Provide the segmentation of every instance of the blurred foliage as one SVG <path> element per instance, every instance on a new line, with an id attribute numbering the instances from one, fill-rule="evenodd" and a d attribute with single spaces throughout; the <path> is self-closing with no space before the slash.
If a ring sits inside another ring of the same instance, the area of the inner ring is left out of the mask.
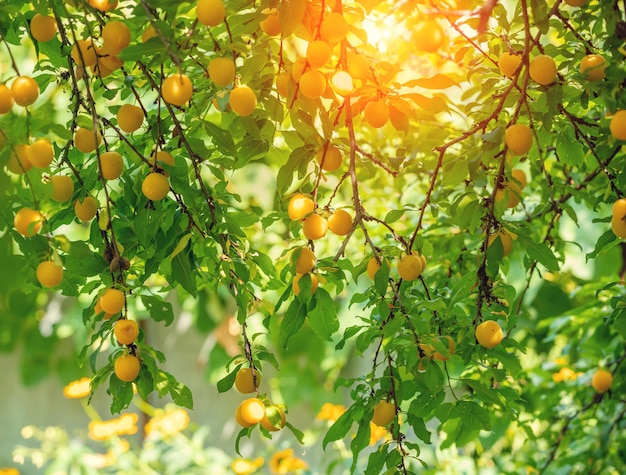
<path id="1" fill-rule="evenodd" d="M 250 367 L 273 376 L 252 384 L 271 427 L 282 426 L 279 410 L 304 403 L 324 415 L 325 403 L 346 405 L 322 427 L 294 427 L 286 409 L 290 446 L 273 447 L 268 427 L 245 419 L 233 445 L 237 451 L 243 438 L 267 438 L 273 473 L 317 471 L 331 473 L 621 473 L 623 467 L 626 312 L 623 299 L 626 253 L 623 209 L 626 125 L 617 123 L 623 100 L 626 24 L 622 5 L 601 0 L 557 2 L 399 1 L 237 0 L 85 2 L 0 1 L 1 106 L 15 99 L 0 118 L 0 258 L 0 345 L 3 352 L 22 348 L 22 380 L 33 385 L 57 371 L 66 382 L 89 372 L 92 391 L 108 391 L 113 414 L 156 393 L 190 409 L 194 397 L 178 376 L 162 370 L 167 356 L 146 335 L 146 321 L 167 327 L 189 311 L 198 333 L 212 333 L 218 342 L 207 359 L 207 380 L 221 392 L 230 391 L 240 369 Z M 175 437 L 155 450 L 145 438 L 140 453 L 117 454 L 121 470 L 140 470 L 143 463 L 160 473 L 192 473 L 192 467 L 226 466 L 231 459 L 204 447 L 207 433 L 200 429 L 176 447 Z M 73 447 L 64 431 L 28 429 L 63 452 L 39 452 L 42 461 L 52 457 L 63 471 L 91 449 Z M 319 442 L 331 455 L 316 468 L 297 461 L 294 447 Z M 63 267 L 61 283 L 46 288 L 35 271 L 44 259 Z M 16 76 L 33 77 L 42 95 L 26 108 Z M 36 138 L 52 143 L 51 164 L 30 167 Z M 118 112 L 125 103 L 138 106 L 143 122 L 130 133 Z M 123 345 L 115 330 L 119 320 L 138 320 L 139 334 Z M 70 176 L 75 188 L 67 200 L 54 199 L 53 177 Z M 115 368 L 121 354 L 139 357 L 139 375 L 133 379 Z M 97 200 L 94 218 L 78 220 L 74 203 L 90 196 Z M 384 400 L 394 411 L 385 431 L 370 422 Z M 108 179 L 104 152 L 121 154 L 122 175 Z M 71 337 L 82 369 L 72 369 L 71 356 L 56 353 L 60 341 Z M 504 338 L 485 345 L 481 324 L 495 320 Z M 613 376 L 609 391 L 597 390 L 591 379 L 601 366 Z M 176 97 L 176 73 L 184 73 L 193 87 L 189 97 Z M 104 292 L 112 287 L 123 294 L 123 305 L 110 312 Z M 45 42 L 36 24 L 45 13 L 57 31 Z M 296 276 L 302 247 L 314 252 L 314 263 Z M 41 222 L 19 220 L 25 207 L 41 213 Z M 332 145 L 342 157 L 336 171 L 327 160 Z M 197 446 L 201 462 L 175 455 Z M 602 56 L 594 70 L 581 67 L 593 53 Z M 154 162 L 153 153 L 169 152 L 173 160 Z M 505 69 L 503 54 L 513 54 L 514 68 Z M 539 56 L 556 71 L 537 70 Z M 166 186 L 149 190 L 147 175 Z M 314 41 L 329 57 L 308 51 Z M 529 136 L 511 136 L 519 123 Z M 338 210 L 348 211 L 349 221 L 340 223 Z M 76 49 L 82 39 L 96 48 Z M 215 70 L 215 57 L 229 60 Z"/>

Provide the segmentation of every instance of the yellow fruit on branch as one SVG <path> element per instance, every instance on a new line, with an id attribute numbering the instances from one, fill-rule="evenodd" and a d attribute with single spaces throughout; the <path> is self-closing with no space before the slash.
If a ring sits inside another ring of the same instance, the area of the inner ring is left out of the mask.
<path id="1" fill-rule="evenodd" d="M 492 320 L 488 320 L 481 323 L 476 327 L 475 334 L 476 339 L 480 345 L 486 348 L 491 349 L 498 345 L 503 340 L 503 332 L 498 323 Z"/>
<path id="2" fill-rule="evenodd" d="M 507 127 L 505 134 L 505 143 L 512 152 L 518 155 L 523 155 L 527 153 L 532 146 L 532 132 L 529 126 L 524 124 L 514 124 Z"/>
<path id="3" fill-rule="evenodd" d="M 106 23 L 102 30 L 103 49 L 110 55 L 115 55 L 119 53 L 130 44 L 131 38 L 130 30 L 126 24 L 120 21 L 111 21 Z"/>
<path id="4" fill-rule="evenodd" d="M 337 170 L 341 166 L 342 160 L 342 155 L 340 150 L 334 146 L 328 145 L 327 147 L 323 147 L 317 152 L 316 157 L 317 160 L 323 170 L 331 172 Z"/>
<path id="5" fill-rule="evenodd" d="M 509 255 L 512 249 L 513 244 L 513 240 L 510 234 L 503 230 L 500 230 L 495 233 L 490 235 L 488 239 L 488 246 L 491 246 L 497 239 L 501 239 L 500 240 L 503 250 L 502 256 L 505 257 Z"/>
<path id="6" fill-rule="evenodd" d="M 193 92 L 193 86 L 191 80 L 184 74 L 177 73 L 169 76 L 163 81 L 161 88 L 162 97 L 165 102 L 180 107 L 187 103 L 191 99 Z"/>
<path id="7" fill-rule="evenodd" d="M 112 318 L 113 314 L 107 313 L 103 311 L 100 305 L 99 299 L 97 300 L 94 306 L 94 314 L 98 317 L 101 313 L 102 315 L 102 319 L 104 320 L 108 320 Z"/>
<path id="8" fill-rule="evenodd" d="M 348 23 L 341 13 L 335 12 L 331 12 L 324 15 L 320 28 L 320 36 L 322 40 L 332 44 L 342 41 L 347 35 L 349 31 L 349 25 Z"/>
<path id="9" fill-rule="evenodd" d="M 268 15 L 264 19 L 260 21 L 260 28 L 266 35 L 271 36 L 277 36 L 281 34 L 281 29 L 279 16 L 276 12 Z"/>
<path id="10" fill-rule="evenodd" d="M 348 60 L 348 72 L 353 79 L 364 81 L 371 75 L 371 67 L 370 62 L 364 55 L 360 54 L 355 54 L 350 56 Z"/>
<path id="11" fill-rule="evenodd" d="M 102 310 L 107 313 L 112 314 L 116 314 L 121 312 L 124 306 L 126 300 L 124 292 L 118 289 L 114 288 L 107 288 L 102 294 L 99 299 L 99 303 Z"/>
<path id="12" fill-rule="evenodd" d="M 241 426 L 245 428 L 251 427 L 256 424 L 250 423 L 243 419 L 242 414 L 242 408 L 241 404 L 236 408 L 235 415 L 235 421 Z"/>
<path id="13" fill-rule="evenodd" d="M 169 192 L 170 188 L 169 179 L 163 174 L 156 172 L 152 172 L 145 177 L 142 183 L 142 192 L 150 201 L 158 201 L 164 199 Z"/>
<path id="14" fill-rule="evenodd" d="M 144 115 L 143 111 L 140 107 L 130 104 L 125 104 L 121 106 L 116 115 L 118 125 L 124 132 L 131 133 L 140 128 L 144 119 Z"/>
<path id="15" fill-rule="evenodd" d="M 372 128 L 381 128 L 386 124 L 389 118 L 390 114 L 389 108 L 384 99 L 378 99 L 368 102 L 365 106 L 363 112 L 365 120 Z"/>
<path id="16" fill-rule="evenodd" d="M 234 81 L 236 72 L 235 68 L 235 64 L 232 58 L 224 57 L 217 57 L 210 60 L 208 67 L 208 73 L 210 78 L 217 86 L 224 87 L 231 85 Z"/>
<path id="17" fill-rule="evenodd" d="M 557 67 L 554 59 L 550 56 L 542 54 L 537 56 L 530 61 L 529 68 L 529 74 L 532 79 L 539 84 L 544 85 L 549 85 L 555 81 L 557 74 Z"/>
<path id="18" fill-rule="evenodd" d="M 524 171 L 520 169 L 513 169 L 511 173 L 513 179 L 516 184 L 519 188 L 524 189 L 528 182 L 527 177 Z"/>
<path id="19" fill-rule="evenodd" d="M 278 431 L 285 427 L 286 423 L 286 417 L 285 413 L 281 407 L 277 405 L 273 404 L 266 406 L 264 418 L 260 422 L 261 426 L 268 431 L 273 432 Z"/>
<path id="20" fill-rule="evenodd" d="M 423 270 L 422 260 L 417 252 L 413 251 L 412 253 L 407 255 L 403 255 L 398 262 L 397 265 L 398 272 L 401 278 L 406 281 L 413 281 L 419 277 Z"/>
<path id="21" fill-rule="evenodd" d="M 9 171 L 15 174 L 23 174 L 29 171 L 33 167 L 28 157 L 28 152 L 29 146 L 24 144 L 20 144 L 13 147 L 9 160 L 6 166 Z"/>
<path id="22" fill-rule="evenodd" d="M 301 220 L 314 211 L 315 207 L 313 200 L 307 196 L 300 193 L 296 193 L 290 200 L 288 206 L 288 214 L 291 220 Z"/>
<path id="23" fill-rule="evenodd" d="M 519 67 L 522 62 L 522 56 L 517 54 L 513 54 L 508 52 L 504 52 L 498 60 L 498 67 L 503 75 L 510 78 L 514 77 Z"/>
<path id="24" fill-rule="evenodd" d="M 293 251 L 291 259 L 293 266 L 295 258 L 295 270 L 297 274 L 305 274 L 309 273 L 314 269 L 316 262 L 316 257 L 314 253 L 309 248 L 305 247 L 301 247 Z"/>
<path id="25" fill-rule="evenodd" d="M 329 44 L 325 41 L 321 40 L 316 40 L 310 42 L 307 47 L 306 56 L 308 62 L 311 67 L 315 69 L 320 68 L 326 65 L 330 59 L 332 55 L 332 49 Z"/>
<path id="26" fill-rule="evenodd" d="M 72 48 L 71 52 L 71 56 L 77 65 L 85 67 L 94 66 L 97 62 L 97 57 L 96 48 L 91 39 L 87 40 L 83 39 L 79 39 Z"/>
<path id="27" fill-rule="evenodd" d="M 14 221 L 14 227 L 23 237 L 32 237 L 40 232 L 43 222 L 43 217 L 40 212 L 27 207 L 23 207 L 15 214 Z"/>
<path id="28" fill-rule="evenodd" d="M 352 228 L 353 224 L 353 219 L 351 215 L 346 211 L 342 209 L 339 209 L 329 216 L 328 220 L 328 228 L 335 234 L 339 236 L 345 236 L 349 233 Z"/>
<path id="29" fill-rule="evenodd" d="M 240 116 L 248 116 L 252 114 L 256 108 L 257 102 L 256 94 L 254 92 L 250 87 L 244 85 L 234 88 L 231 92 L 229 98 L 229 104 L 233 112 Z"/>
<path id="30" fill-rule="evenodd" d="M 303 220 L 302 227 L 303 233 L 307 239 L 312 240 L 317 240 L 323 238 L 326 234 L 329 226 L 327 219 L 318 214 L 312 214 Z"/>
<path id="31" fill-rule="evenodd" d="M 101 173 L 103 178 L 107 180 L 114 180 L 120 177 L 124 169 L 124 164 L 122 156 L 118 152 L 112 151 L 111 151 L 100 154 L 100 167 Z"/>
<path id="32" fill-rule="evenodd" d="M 157 171 L 163 171 L 164 176 L 169 176 L 167 172 L 165 172 L 162 166 L 163 164 L 171 166 L 175 166 L 175 160 L 172 154 L 166 151 L 161 150 L 152 154 L 150 158 L 150 163 Z"/>
<path id="33" fill-rule="evenodd" d="M 610 127 L 610 131 L 613 137 L 618 140 L 626 140 L 626 110 L 617 110 L 611 119 L 609 127 Z"/>
<path id="34" fill-rule="evenodd" d="M 225 6 L 223 0 L 198 0 L 196 9 L 198 21 L 206 26 L 213 27 L 218 25 L 225 21 Z"/>
<path id="35" fill-rule="evenodd" d="M 137 378 L 140 372 L 141 366 L 140 362 L 137 356 L 130 354 L 123 354 L 116 358 L 114 365 L 114 371 L 116 376 L 123 382 L 132 382 Z"/>
<path id="36" fill-rule="evenodd" d="M 619 198 L 613 205 L 612 209 L 612 213 L 611 226 L 612 230 L 616 236 L 622 239 L 626 239 L 626 198 Z"/>
<path id="37" fill-rule="evenodd" d="M 279 95 L 284 98 L 288 97 L 289 93 L 289 89 L 292 77 L 291 72 L 283 72 L 276 76 L 276 89 Z"/>
<path id="38" fill-rule="evenodd" d="M 253 368 L 248 367 L 239 369 L 235 377 L 234 385 L 237 391 L 243 394 L 247 394 L 256 392 L 260 384 L 261 380 L 261 375 L 257 369 Z"/>
<path id="39" fill-rule="evenodd" d="M 36 13 L 32 18 L 30 22 L 30 28 L 31 34 L 36 41 L 45 42 L 49 41 L 55 37 L 57 32 L 57 26 L 55 18 L 53 17 Z"/>
<path id="40" fill-rule="evenodd" d="M 369 277 L 373 280 L 375 280 L 375 276 L 378 271 L 381 267 L 381 263 L 375 258 L 377 257 L 373 257 L 368 261 L 366 271 Z"/>
<path id="41" fill-rule="evenodd" d="M 54 287 L 58 286 L 61 282 L 63 278 L 63 267 L 59 265 L 53 261 L 49 260 L 40 263 L 36 270 L 36 276 L 39 283 L 44 287 Z"/>
<path id="42" fill-rule="evenodd" d="M 519 204 L 522 196 L 521 194 L 522 190 L 527 184 L 527 179 L 525 173 L 519 169 L 512 170 L 512 180 L 509 180 L 504 183 L 502 188 L 498 188 L 496 192 L 495 199 L 499 202 L 506 199 L 506 208 L 513 208 Z"/>
<path id="43" fill-rule="evenodd" d="M 104 12 L 108 12 L 114 10 L 118 4 L 118 0 L 89 0 L 89 5 L 98 10 Z"/>
<path id="44" fill-rule="evenodd" d="M 30 163 L 34 166 L 42 169 L 48 167 L 52 162 L 54 158 L 54 150 L 49 140 L 45 139 L 38 139 L 27 148 L 27 155 Z"/>
<path id="45" fill-rule="evenodd" d="M 386 426 L 394 420 L 396 413 L 396 407 L 394 403 L 386 400 L 382 400 L 374 406 L 374 411 L 371 422 L 378 426 Z"/>
<path id="46" fill-rule="evenodd" d="M 335 92 L 340 95 L 345 96 L 351 94 L 355 88 L 352 76 L 348 73 L 340 70 L 334 73 L 331 78 L 330 83 Z"/>
<path id="47" fill-rule="evenodd" d="M 55 175 L 51 177 L 52 187 L 52 199 L 58 202 L 64 202 L 69 200 L 73 196 L 74 190 L 74 183 L 71 177 L 63 175 Z"/>
<path id="48" fill-rule="evenodd" d="M 10 89 L 4 84 L 0 84 L 0 114 L 5 114 L 12 110 L 15 101 L 12 93 Z"/>
<path id="49" fill-rule="evenodd" d="M 448 356 L 436 350 L 435 346 L 431 343 L 420 343 L 419 347 L 423 352 L 426 357 L 433 358 L 439 361 L 446 361 L 450 358 Z M 448 335 L 443 336 L 447 340 L 448 346 L 448 353 L 453 356 L 456 346 L 454 340 Z M 433 336 L 430 340 L 432 341 L 432 338 L 438 338 Z"/>
<path id="50" fill-rule="evenodd" d="M 592 378 L 592 385 L 595 390 L 599 393 L 604 393 L 610 389 L 612 384 L 613 378 L 612 373 L 604 369 L 597 369 Z"/>
<path id="51" fill-rule="evenodd" d="M 75 214 L 79 220 L 84 222 L 89 221 L 95 217 L 97 212 L 98 204 L 97 200 L 93 197 L 88 195 L 82 199 L 77 199 L 74 204 L 74 208 Z"/>
<path id="52" fill-rule="evenodd" d="M 144 43 L 151 39 L 152 38 L 158 37 L 158 34 L 155 28 L 152 24 L 149 24 L 142 33 L 141 38 Z"/>
<path id="53" fill-rule="evenodd" d="M 301 290 L 300 287 L 299 282 L 303 275 L 307 275 L 310 277 L 311 283 L 310 293 L 313 294 L 317 289 L 319 284 L 319 280 L 317 276 L 312 273 L 307 274 L 297 274 L 294 278 L 292 285 L 292 289 L 295 295 L 298 296 Z"/>
<path id="54" fill-rule="evenodd" d="M 21 106 L 26 107 L 35 103 L 39 95 L 39 85 L 35 80 L 27 76 L 18 76 L 13 82 L 11 86 L 11 90 L 15 103 Z"/>
<path id="55" fill-rule="evenodd" d="M 606 77 L 605 68 L 606 70 L 606 61 L 604 57 L 600 55 L 595 54 L 591 54 L 585 56 L 581 62 L 580 67 L 580 71 L 584 78 L 590 81 L 600 81 Z"/>
<path id="56" fill-rule="evenodd" d="M 260 422 L 265 416 L 265 406 L 262 400 L 258 398 L 248 398 L 241 403 L 239 407 L 240 415 L 242 420 L 248 424 L 253 425 Z"/>
<path id="57" fill-rule="evenodd" d="M 118 342 L 123 345 L 130 345 L 134 343 L 137 338 L 139 334 L 139 327 L 137 321 L 125 319 L 121 319 L 116 321 L 114 325 L 114 334 Z"/>
<path id="58" fill-rule="evenodd" d="M 412 43 L 416 50 L 434 53 L 442 46 L 445 38 L 443 30 L 439 22 L 432 20 L 422 20 L 415 24 L 412 30 Z"/>
<path id="59" fill-rule="evenodd" d="M 317 70 L 313 69 L 305 72 L 301 75 L 299 82 L 299 90 L 306 98 L 313 99 L 318 99 L 323 95 L 326 90 L 327 84 L 326 78 L 324 74 Z"/>
<path id="60" fill-rule="evenodd" d="M 76 148 L 80 151 L 84 153 L 89 153 L 95 151 L 98 146 L 100 145 L 102 138 L 99 130 L 92 130 L 81 127 L 76 129 L 74 136 L 74 144 Z"/>

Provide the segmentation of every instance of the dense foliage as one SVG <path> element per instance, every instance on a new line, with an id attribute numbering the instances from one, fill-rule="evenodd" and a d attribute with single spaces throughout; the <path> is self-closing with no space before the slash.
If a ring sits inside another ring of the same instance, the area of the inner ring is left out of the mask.
<path id="1" fill-rule="evenodd" d="M 11 270 L 0 275 L 0 345 L 6 352 L 23 343 L 23 379 L 34 384 L 48 374 L 54 347 L 71 333 L 80 360 L 93 374 L 91 390 L 109 392 L 113 414 L 127 408 L 135 389 L 143 399 L 155 391 L 190 409 L 194 405 L 190 389 L 160 367 L 167 357 L 143 335 L 147 318 L 168 327 L 176 318 L 172 296 L 192 310 L 198 332 L 211 332 L 230 315 L 208 309 L 232 307 L 240 329 L 240 353 L 230 360 L 224 349 L 214 351 L 209 364 L 223 372 L 217 389 L 251 394 L 233 416 L 243 426 L 238 437 L 266 437 L 286 425 L 296 446 L 303 433 L 289 422 L 288 404 L 307 399 L 319 409 L 324 401 L 349 402 L 322 438 L 323 447 L 343 439 L 352 453 L 346 463 L 352 473 L 439 473 L 441 459 L 423 456 L 423 450 L 459 448 L 479 467 L 491 466 L 499 473 L 620 473 L 623 468 L 626 311 L 624 305 L 626 155 L 621 151 L 626 134 L 623 4 L 599 0 L 488 2 L 456 1 L 201 0 L 197 2 L 76 0 L 0 2 L 0 114 L 1 266 Z M 42 315 L 59 294 L 77 301 L 83 320 L 61 315 L 47 334 L 42 329 Z M 273 394 L 260 376 L 267 364 L 278 368 L 278 384 L 297 374 L 300 383 L 282 389 L 285 406 L 272 403 Z M 354 356 L 362 361 L 358 375 L 340 370 Z M 390 435 L 370 446 L 372 431 L 383 426 Z"/>

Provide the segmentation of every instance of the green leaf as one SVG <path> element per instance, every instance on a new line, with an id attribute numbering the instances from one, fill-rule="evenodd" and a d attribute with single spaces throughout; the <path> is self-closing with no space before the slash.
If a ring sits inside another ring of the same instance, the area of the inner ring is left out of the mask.
<path id="1" fill-rule="evenodd" d="M 448 306 L 449 309 L 453 307 L 457 302 L 464 301 L 467 299 L 471 292 L 471 290 L 476 283 L 477 277 L 474 273 L 468 273 L 461 277 L 456 283 L 452 289 Z"/>
<path id="2" fill-rule="evenodd" d="M 556 136 L 556 151 L 560 161 L 561 160 L 568 165 L 574 166 L 578 166 L 582 164 L 584 157 L 584 150 L 585 150 L 575 138 L 572 133 L 568 131 L 564 131 Z"/>
<path id="3" fill-rule="evenodd" d="M 380 475 L 385 464 L 387 457 L 389 446 L 386 444 L 381 444 L 376 451 L 371 453 L 368 459 L 367 467 L 363 475 Z"/>
<path id="4" fill-rule="evenodd" d="M 306 320 L 306 304 L 297 299 L 294 299 L 286 311 L 280 326 L 279 340 L 280 346 L 286 349 L 289 338 L 298 332 Z"/>
<path id="5" fill-rule="evenodd" d="M 371 430 L 370 423 L 367 421 L 361 421 L 358 427 L 356 436 L 351 440 L 350 448 L 352 452 L 353 460 L 351 468 L 351 473 L 355 473 L 356 468 L 360 453 L 364 449 L 369 445 Z"/>
<path id="6" fill-rule="evenodd" d="M 352 426 L 353 422 L 353 406 L 345 411 L 333 424 L 328 430 L 325 435 L 322 443 L 324 451 L 328 443 L 341 439 L 346 436 L 346 435 Z"/>
<path id="7" fill-rule="evenodd" d="M 590 259 L 596 258 L 599 254 L 601 252 L 607 248 L 609 248 L 609 245 L 620 241 L 617 238 L 612 229 L 607 229 L 598 239 L 595 246 L 594 250 L 590 253 L 586 253 L 586 262 Z"/>
<path id="8" fill-rule="evenodd" d="M 525 236 L 519 235 L 518 239 L 523 245 L 529 257 L 530 258 L 545 266 L 549 271 L 558 271 L 560 267 L 558 260 L 549 247 L 542 243 L 537 243 Z"/>
<path id="9" fill-rule="evenodd" d="M 537 27 L 540 32 L 544 34 L 548 33 L 549 29 L 549 22 L 547 4 L 545 1 L 537 0 L 531 0 L 531 9 L 534 21 L 533 24 Z"/>
<path id="10" fill-rule="evenodd" d="M 229 390 L 233 387 L 237 373 L 242 366 L 243 365 L 238 365 L 234 370 L 229 373 L 224 377 L 217 382 L 217 389 L 220 394 Z"/>
<path id="11" fill-rule="evenodd" d="M 172 379 L 170 380 L 169 393 L 176 405 L 180 406 L 185 407 L 189 409 L 193 409 L 193 397 L 190 389 L 185 385 L 179 382 L 175 381 L 172 376 Z"/>
<path id="12" fill-rule="evenodd" d="M 441 392 L 437 393 L 424 393 L 420 394 L 411 402 L 410 409 L 411 414 L 419 418 L 430 418 L 434 412 L 441 404 L 445 399 L 445 394 Z"/>
<path id="13" fill-rule="evenodd" d="M 142 295 L 141 298 L 142 302 L 148 311 L 152 319 L 158 322 L 165 321 L 165 325 L 168 326 L 173 322 L 174 318 L 173 308 L 171 303 L 164 301 L 161 297 L 146 295 Z"/>
<path id="14" fill-rule="evenodd" d="M 471 379 L 463 378 L 458 381 L 465 384 L 473 389 L 476 396 L 485 402 L 497 405 L 501 407 L 505 407 L 504 406 L 498 395 L 497 391 L 491 388 L 486 387 L 479 382 Z"/>
<path id="15" fill-rule="evenodd" d="M 309 322 L 313 330 L 324 340 L 330 340 L 332 335 L 339 329 L 339 323 L 337 316 L 335 303 L 329 293 L 324 289 L 318 288 L 315 293 L 310 305 L 311 307 L 308 313 Z"/>
<path id="16" fill-rule="evenodd" d="M 389 277 L 390 269 L 387 260 L 383 260 L 380 267 L 374 276 L 375 289 L 379 295 L 384 296 L 386 292 L 389 285 Z"/>
<path id="17" fill-rule="evenodd" d="M 195 296 L 197 292 L 196 279 L 194 269 L 191 260 L 191 251 L 186 252 L 182 252 L 178 254 L 171 260 L 172 270 L 171 278 L 182 286 L 186 291 Z"/>
<path id="18" fill-rule="evenodd" d="M 304 433 L 296 428 L 291 423 L 287 421 L 285 425 L 286 428 L 289 429 L 296 438 L 300 444 L 304 444 Z"/>
<path id="19" fill-rule="evenodd" d="M 384 219 L 384 221 L 388 224 L 390 224 L 396 221 L 402 217 L 406 211 L 405 209 L 401 209 L 399 210 L 392 210 L 387 213 Z"/>
<path id="20" fill-rule="evenodd" d="M 222 154 L 231 157 L 237 157 L 237 150 L 232 138 L 232 134 L 228 131 L 223 129 L 211 122 L 207 121 L 203 121 L 203 125 L 208 134 L 212 137 L 214 143 Z"/>
<path id="21" fill-rule="evenodd" d="M 616 311 L 617 315 L 615 317 L 613 321 L 613 326 L 615 330 L 623 337 L 621 338 L 626 338 L 626 308 L 623 308 Z"/>
<path id="22" fill-rule="evenodd" d="M 239 455 L 241 456 L 240 447 L 239 449 L 240 442 L 243 437 L 248 437 L 249 439 L 254 428 L 254 425 L 253 427 L 243 428 L 241 429 L 236 438 L 235 445 L 235 452 Z"/>
<path id="23" fill-rule="evenodd" d="M 300 167 L 303 161 L 308 161 L 313 155 L 314 151 L 311 146 L 304 146 L 296 148 L 292 151 L 287 162 L 279 169 L 277 177 L 277 188 L 280 193 L 284 193 L 291 185 L 295 171 Z"/>
<path id="24" fill-rule="evenodd" d="M 113 372 L 111 375 L 109 387 L 107 393 L 112 396 L 112 400 L 110 408 L 112 414 L 119 413 L 130 405 L 133 397 L 133 384 L 119 380 Z"/>
<path id="25" fill-rule="evenodd" d="M 444 424 L 444 429 L 448 434 L 448 438 L 442 443 L 441 448 L 449 448 L 454 442 L 460 447 L 470 442 L 476 438 L 481 430 L 491 430 L 490 416 L 486 409 L 476 403 L 469 401 L 460 401 L 450 410 L 449 418 Z"/>
<path id="26" fill-rule="evenodd" d="M 170 259 L 173 259 L 175 257 L 186 248 L 192 236 L 192 233 L 188 233 L 184 235 L 183 235 L 178 242 L 175 248 L 170 255 Z"/>

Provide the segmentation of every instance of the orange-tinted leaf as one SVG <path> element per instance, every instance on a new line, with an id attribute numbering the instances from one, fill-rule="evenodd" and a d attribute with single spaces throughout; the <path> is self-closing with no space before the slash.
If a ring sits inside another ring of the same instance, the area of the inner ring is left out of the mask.
<path id="1" fill-rule="evenodd" d="M 403 96 L 413 101 L 417 105 L 426 111 L 435 114 L 441 112 L 448 111 L 449 109 L 447 104 L 445 100 L 439 97 L 427 97 L 420 94 L 414 93 L 409 94 L 404 94 Z"/>
<path id="2" fill-rule="evenodd" d="M 409 121 L 407 116 L 401 111 L 392 105 L 389 105 L 390 120 L 394 128 L 399 131 L 408 132 L 409 126 Z"/>
<path id="3" fill-rule="evenodd" d="M 281 30 L 284 38 L 291 35 L 303 19 L 307 4 L 306 0 L 281 0 L 279 11 L 279 18 Z"/>
<path id="4" fill-rule="evenodd" d="M 410 81 L 404 85 L 407 87 L 420 87 L 430 89 L 446 89 L 453 86 L 458 86 L 458 82 L 454 79 L 448 76 L 441 74 L 437 74 L 429 78 L 421 78 Z"/>

